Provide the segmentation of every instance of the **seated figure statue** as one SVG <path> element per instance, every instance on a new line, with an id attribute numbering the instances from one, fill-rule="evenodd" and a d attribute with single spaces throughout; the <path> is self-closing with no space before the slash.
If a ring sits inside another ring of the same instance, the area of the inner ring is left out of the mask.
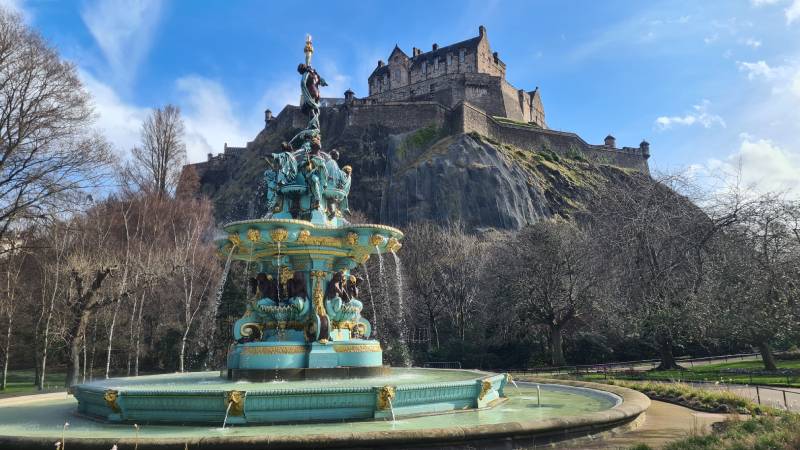
<path id="1" fill-rule="evenodd" d="M 363 304 L 352 296 L 352 291 L 348 293 L 348 289 L 343 272 L 336 272 L 329 283 L 326 295 L 326 312 L 333 322 L 349 322 L 354 323 L 359 321 Z M 355 292 L 357 293 L 357 287 Z"/>
<path id="2" fill-rule="evenodd" d="M 288 299 L 280 299 L 278 295 L 278 284 L 273 280 L 271 275 L 265 275 L 264 289 L 262 292 L 260 283 L 259 290 L 262 297 L 257 304 L 258 308 L 265 316 L 266 322 L 281 322 L 297 320 L 307 312 L 308 304 L 304 278 L 302 272 L 295 272 L 292 279 L 287 282 Z M 270 296 L 264 295 L 269 292 Z"/>

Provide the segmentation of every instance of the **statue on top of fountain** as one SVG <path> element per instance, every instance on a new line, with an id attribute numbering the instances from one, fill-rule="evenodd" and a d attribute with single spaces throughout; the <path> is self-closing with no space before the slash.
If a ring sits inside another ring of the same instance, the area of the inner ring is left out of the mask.
<path id="1" fill-rule="evenodd" d="M 350 189 L 352 168 L 348 166 L 340 168 L 338 163 L 339 152 L 335 150 L 328 152 L 322 151 L 322 138 L 319 119 L 320 111 L 320 87 L 328 85 L 310 64 L 313 51 L 309 35 L 304 50 L 306 57 L 305 63 L 298 66 L 298 71 L 301 75 L 301 110 L 309 119 L 306 127 L 287 142 L 283 143 L 281 151 L 269 155 L 266 159 L 269 165 L 265 174 L 267 217 L 300 219 L 328 225 L 339 225 L 344 213 L 349 213 L 347 198 Z"/>

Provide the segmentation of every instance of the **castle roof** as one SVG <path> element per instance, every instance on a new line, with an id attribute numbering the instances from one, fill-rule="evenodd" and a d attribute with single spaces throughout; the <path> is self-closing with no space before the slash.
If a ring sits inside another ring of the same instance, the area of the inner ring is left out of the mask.
<path id="1" fill-rule="evenodd" d="M 453 44 L 423 53 L 409 58 L 411 63 L 409 67 L 413 67 L 423 62 L 433 63 L 434 58 L 451 52 L 456 53 L 461 49 L 476 50 L 481 40 L 486 35 L 484 34 Z M 374 70 L 369 77 L 370 78 L 388 73 L 390 65 L 386 64 Z M 403 55 L 408 56 L 396 45 L 389 57 L 393 56 L 396 51 L 400 51 Z"/>

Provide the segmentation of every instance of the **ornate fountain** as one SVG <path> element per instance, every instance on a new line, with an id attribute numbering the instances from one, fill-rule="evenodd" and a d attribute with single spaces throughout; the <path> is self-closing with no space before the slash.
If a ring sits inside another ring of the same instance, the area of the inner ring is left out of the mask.
<path id="1" fill-rule="evenodd" d="M 338 166 L 338 152 L 323 150 L 319 121 L 319 87 L 326 84 L 311 65 L 313 49 L 310 37 L 305 45 L 305 63 L 297 67 L 301 76 L 302 110 L 308 117 L 308 125 L 278 151 L 266 157 L 265 201 L 269 211 L 265 218 L 230 223 L 224 226 L 227 236 L 216 241 L 227 270 L 232 260 L 247 261 L 252 269 L 247 310 L 235 324 L 224 372 L 195 372 L 107 379 L 74 386 L 75 401 L 61 396 L 28 408 L 0 410 L 0 448 L 8 441 L 16 448 L 52 444 L 54 432 L 90 448 L 106 448 L 118 444 L 139 446 L 141 424 L 146 424 L 141 443 L 211 448 L 318 447 L 424 446 L 540 442 L 617 427 L 635 420 L 649 404 L 645 396 L 626 389 L 574 382 L 573 386 L 520 383 L 509 390 L 510 376 L 476 370 L 401 368 L 384 367 L 381 343 L 373 338 L 372 324 L 362 316 L 361 281 L 353 270 L 377 253 L 396 252 L 401 248 L 402 231 L 384 225 L 352 224 L 345 219 L 352 169 Z M 341 425 L 343 421 L 371 421 L 354 427 Z M 248 425 L 230 433 L 230 425 Z M 66 417 L 72 425 L 69 432 L 63 424 Z"/>
<path id="2" fill-rule="evenodd" d="M 361 314 L 363 303 L 360 299 L 361 278 L 350 272 L 376 252 L 396 252 L 401 246 L 402 232 L 387 225 L 351 224 L 343 217 L 347 211 L 352 172 L 351 166 L 338 167 L 338 151 L 324 152 L 319 120 L 320 87 L 327 84 L 311 65 L 313 47 L 309 37 L 305 47 L 305 62 L 297 67 L 301 77 L 301 109 L 308 117 L 308 124 L 277 152 L 266 157 L 268 167 L 265 173 L 267 217 L 260 219 L 229 223 L 223 227 L 229 235 L 218 243 L 221 254 L 228 258 L 257 264 L 258 274 L 250 280 L 252 296 L 246 312 L 234 325 L 233 334 L 236 342 L 230 348 L 227 364 L 229 378 L 234 379 L 265 380 L 344 376 L 372 376 L 387 372 L 382 363 L 382 351 L 379 341 L 372 339 L 372 325 Z"/>

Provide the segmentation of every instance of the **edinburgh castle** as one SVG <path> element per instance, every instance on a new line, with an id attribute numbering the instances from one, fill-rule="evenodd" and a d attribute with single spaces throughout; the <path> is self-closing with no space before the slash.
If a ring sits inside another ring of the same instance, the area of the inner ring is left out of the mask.
<path id="1" fill-rule="evenodd" d="M 445 145 L 463 150 L 465 144 L 460 136 L 472 136 L 499 150 L 504 147 L 532 155 L 549 154 L 571 160 L 648 174 L 649 144 L 644 140 L 636 147 L 617 147 L 615 138 L 609 134 L 601 144 L 590 144 L 574 133 L 549 129 L 546 122 L 541 90 L 537 87 L 528 91 L 514 87 L 506 79 L 506 65 L 491 47 L 486 29 L 481 25 L 475 37 L 447 46 L 434 45 L 426 52 L 414 47 L 409 55 L 396 45 L 385 62 L 379 60 L 368 79 L 369 95 L 359 98 L 349 88 L 341 98 L 322 98 L 322 121 L 326 145 L 339 148 L 343 162 L 354 166 L 358 178 L 382 179 L 383 189 L 379 192 L 360 192 L 356 185 L 352 196 L 355 207 L 375 219 L 397 223 L 418 219 L 449 220 L 458 219 L 474 225 L 515 228 L 559 212 L 531 194 L 520 200 L 518 190 L 537 190 L 529 186 L 514 187 L 506 206 L 487 206 L 487 211 L 459 213 L 460 217 L 451 217 L 438 206 L 430 204 L 436 197 L 433 192 L 444 187 L 428 187 L 425 200 L 420 192 L 418 173 L 443 158 Z M 281 142 L 306 125 L 298 106 L 286 105 L 277 116 L 266 110 L 264 129 L 244 147 L 225 146 L 223 154 L 208 156 L 208 160 L 185 167 L 198 180 L 200 190 L 215 199 L 219 211 L 227 218 L 255 217 L 262 212 L 257 200 L 237 198 L 234 190 L 223 185 L 230 180 L 241 179 L 244 184 L 257 183 L 264 166 L 251 167 L 266 154 L 279 150 Z M 479 182 L 476 174 L 464 175 L 469 181 L 458 190 Z M 490 181 L 495 184 L 519 183 L 505 175 L 502 182 Z M 496 164 L 515 165 L 506 158 Z M 472 168 L 487 164 L 472 162 Z M 475 185 L 476 190 L 493 188 Z M 475 201 L 465 197 L 458 201 Z M 496 186 L 501 191 L 511 188 Z M 453 194 L 447 193 L 449 203 Z"/>

